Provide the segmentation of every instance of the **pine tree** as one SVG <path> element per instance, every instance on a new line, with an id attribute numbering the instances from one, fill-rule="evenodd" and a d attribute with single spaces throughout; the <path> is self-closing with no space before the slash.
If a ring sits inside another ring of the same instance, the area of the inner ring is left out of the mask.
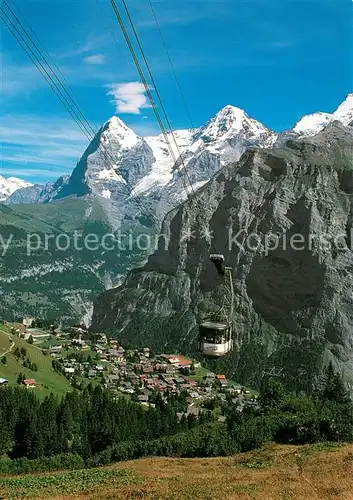
<path id="1" fill-rule="evenodd" d="M 263 409 L 272 411 L 280 409 L 284 402 L 285 396 L 285 391 L 282 383 L 278 380 L 270 379 L 267 383 L 262 389 L 260 395 L 259 401 Z"/>
<path id="2" fill-rule="evenodd" d="M 321 393 L 320 395 L 323 400 L 333 401 L 339 403 L 346 403 L 350 400 L 349 395 L 345 387 L 342 379 L 339 374 L 335 372 L 332 361 L 331 360 L 326 368 L 325 368 L 323 377 Z"/>

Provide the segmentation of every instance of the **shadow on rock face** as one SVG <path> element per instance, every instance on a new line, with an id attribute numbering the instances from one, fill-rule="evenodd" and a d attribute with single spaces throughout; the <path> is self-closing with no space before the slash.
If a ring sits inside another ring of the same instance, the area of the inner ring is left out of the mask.
<path id="1" fill-rule="evenodd" d="M 309 229 L 310 219 L 310 209 L 305 206 L 304 200 L 300 199 L 287 214 L 288 218 L 292 220 L 293 226 L 280 240 L 277 248 L 267 254 L 258 254 L 253 258 L 247 281 L 247 293 L 252 300 L 255 310 L 259 313 L 270 323 L 288 333 L 305 335 L 311 325 L 311 318 L 320 305 L 324 288 L 325 274 L 325 264 L 319 262 L 319 257 L 313 252 Z M 297 234 L 301 234 L 305 241 L 299 245 L 291 245 L 291 238 Z"/>

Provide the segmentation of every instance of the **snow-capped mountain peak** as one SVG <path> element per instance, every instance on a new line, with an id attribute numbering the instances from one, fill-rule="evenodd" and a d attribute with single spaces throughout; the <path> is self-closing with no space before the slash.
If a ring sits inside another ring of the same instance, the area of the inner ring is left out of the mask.
<path id="1" fill-rule="evenodd" d="M 344 125 L 348 125 L 352 123 L 353 121 L 353 93 L 349 93 L 345 101 L 341 104 L 333 114 L 335 118 L 342 122 Z"/>
<path id="2" fill-rule="evenodd" d="M 320 132 L 324 127 L 330 123 L 333 119 L 332 115 L 327 113 L 318 112 L 304 116 L 301 120 L 299 120 L 293 128 L 293 131 L 298 134 L 303 136 L 308 135 L 314 135 Z"/>
<path id="3" fill-rule="evenodd" d="M 258 121 L 249 117 L 243 109 L 234 106 L 228 105 L 223 108 L 201 128 L 196 132 L 195 136 L 202 139 L 207 142 L 214 141 L 224 141 L 240 135 L 251 141 L 254 140 L 262 139 L 269 134 L 272 134 L 270 130 Z"/>
<path id="4" fill-rule="evenodd" d="M 258 121 L 252 118 L 241 108 L 230 105 L 225 106 L 204 125 L 196 129 L 176 130 L 166 138 L 163 134 L 154 136 L 140 137 L 119 118 L 115 115 L 105 122 L 84 153 L 69 179 L 59 183 L 55 188 L 44 189 L 37 202 L 47 202 L 69 196 L 83 196 L 89 194 L 97 196 L 110 218 L 118 223 L 127 215 L 131 220 L 131 215 L 142 209 L 133 203 L 137 195 L 145 200 L 146 204 L 157 216 L 161 220 L 166 212 L 185 199 L 190 186 L 194 192 L 210 179 L 221 167 L 237 160 L 250 147 L 280 147 L 289 138 L 315 135 L 332 121 L 339 120 L 346 124 L 353 123 L 353 94 L 349 94 L 346 99 L 334 113 L 316 113 L 305 116 L 290 130 L 280 134 L 274 132 Z"/>
<path id="5" fill-rule="evenodd" d="M 315 135 L 325 128 L 330 123 L 337 120 L 346 125 L 353 123 L 353 95 L 351 92 L 342 104 L 337 109 L 333 114 L 320 112 L 307 115 L 297 122 L 292 131 L 301 136 L 311 136 Z"/>
<path id="6" fill-rule="evenodd" d="M 10 196 L 16 191 L 19 189 L 29 187 L 34 185 L 30 183 L 21 179 L 14 177 L 5 178 L 0 175 L 0 202 L 5 200 Z"/>
<path id="7" fill-rule="evenodd" d="M 116 116 L 113 116 L 104 124 L 101 130 L 101 134 L 100 141 L 102 145 L 109 145 L 113 141 L 115 146 L 120 145 L 121 148 L 130 148 L 134 146 L 140 139 L 121 119 Z"/>
<path id="8" fill-rule="evenodd" d="M 242 127 L 242 123 L 245 117 L 245 112 L 239 108 L 231 106 L 227 106 L 219 112 L 207 123 L 202 132 L 205 135 L 213 139 L 219 138 L 231 130 L 235 131 L 239 131 Z"/>

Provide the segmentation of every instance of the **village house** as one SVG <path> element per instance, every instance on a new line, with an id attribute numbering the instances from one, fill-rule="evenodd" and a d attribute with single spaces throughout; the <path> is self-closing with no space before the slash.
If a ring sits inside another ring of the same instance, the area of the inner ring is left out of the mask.
<path id="1" fill-rule="evenodd" d="M 50 333 L 43 333 L 42 331 L 35 329 L 29 329 L 31 330 L 26 330 L 23 337 L 26 340 L 28 340 L 31 336 L 33 340 L 33 342 L 42 342 L 46 339 L 50 338 Z"/>
<path id="2" fill-rule="evenodd" d="M 216 378 L 221 387 L 222 388 L 226 388 L 228 386 L 228 382 L 225 376 L 226 375 L 217 375 Z"/>
<path id="3" fill-rule="evenodd" d="M 79 327 L 70 327 L 70 332 L 75 335 L 81 336 L 85 331 L 83 328 Z"/>
<path id="4" fill-rule="evenodd" d="M 8 385 L 8 380 L 4 378 L 0 378 L 0 386 L 4 386 Z"/>
<path id="5" fill-rule="evenodd" d="M 33 317 L 32 317 L 27 316 L 23 318 L 22 323 L 26 328 L 32 327 L 31 326 L 35 320 Z"/>
<path id="6" fill-rule="evenodd" d="M 155 370 L 159 372 L 165 372 L 167 368 L 168 365 L 165 363 L 156 363 L 155 366 Z"/>
<path id="7" fill-rule="evenodd" d="M 162 355 L 162 357 L 165 357 L 169 363 L 176 366 L 179 365 L 179 358 L 175 356 L 171 355 Z"/>
<path id="8" fill-rule="evenodd" d="M 187 416 L 192 415 L 196 417 L 198 417 L 200 412 L 200 408 L 196 406 L 192 405 L 189 405 L 187 409 L 187 413 L 186 414 Z"/>
<path id="9" fill-rule="evenodd" d="M 62 349 L 63 346 L 61 345 L 55 345 L 57 346 L 53 346 L 49 348 L 49 354 L 51 355 L 55 355 L 59 353 Z"/>
<path id="10" fill-rule="evenodd" d="M 75 339 L 72 339 L 71 344 L 73 348 L 78 349 L 87 349 L 87 347 L 88 347 L 86 343 L 83 339 L 79 338 Z"/>
<path id="11" fill-rule="evenodd" d="M 120 379 L 119 375 L 113 374 L 111 374 L 107 376 L 108 383 L 113 384 L 118 383 Z"/>
<path id="12" fill-rule="evenodd" d="M 35 388 L 37 384 L 35 379 L 25 379 L 23 382 L 23 383 L 27 389 L 31 388 Z"/>
<path id="13" fill-rule="evenodd" d="M 134 394 L 135 390 L 132 388 L 128 388 L 130 387 L 126 388 L 122 391 L 128 394 Z"/>
<path id="14" fill-rule="evenodd" d="M 178 362 L 177 364 L 179 368 L 190 369 L 192 365 L 192 361 L 187 359 L 186 358 L 182 356 L 178 356 Z"/>
<path id="15" fill-rule="evenodd" d="M 105 344 L 107 343 L 107 339 L 106 334 L 102 333 L 98 333 L 100 334 L 97 334 L 97 343 L 101 344 Z"/>
<path id="16" fill-rule="evenodd" d="M 108 349 L 107 352 L 107 356 L 110 361 L 116 361 L 120 362 L 124 361 L 124 356 L 122 352 L 115 349 Z"/>

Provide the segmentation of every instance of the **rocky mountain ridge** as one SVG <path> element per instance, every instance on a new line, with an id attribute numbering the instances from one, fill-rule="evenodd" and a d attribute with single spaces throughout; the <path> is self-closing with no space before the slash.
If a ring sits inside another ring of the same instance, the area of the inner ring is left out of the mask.
<path id="1" fill-rule="evenodd" d="M 28 188 L 32 186 L 32 184 L 21 179 L 14 177 L 10 177 L 6 178 L 0 175 L 0 202 L 7 200 L 13 193 L 19 189 L 24 188 Z"/>
<path id="2" fill-rule="evenodd" d="M 191 200 L 227 164 L 237 161 L 245 150 L 254 147 L 264 148 L 279 147 L 287 140 L 297 138 L 298 134 L 292 131 L 277 135 L 238 108 L 227 106 L 203 126 L 195 130 L 182 130 L 174 132 L 183 155 L 181 160 L 173 161 L 179 152 L 175 149 L 171 153 L 163 136 L 140 138 L 118 118 L 114 117 L 105 124 L 87 149 L 74 170 L 71 176 L 65 176 L 43 187 L 35 185 L 28 188 L 18 189 L 6 202 L 12 210 L 9 223 L 4 217 L 0 218 L 1 234 L 7 235 L 12 230 L 16 237 L 1 265 L 4 280 L 0 283 L 0 294 L 3 298 L 6 311 L 16 313 L 19 307 L 28 314 L 40 313 L 46 315 L 52 308 L 59 319 L 81 321 L 81 314 L 89 322 L 89 313 L 92 309 L 93 298 L 104 290 L 119 285 L 129 270 L 145 261 L 155 247 L 149 247 L 144 251 L 135 247 L 130 251 L 105 253 L 100 250 L 82 255 L 66 252 L 64 268 L 62 252 L 49 251 L 40 255 L 40 267 L 36 265 L 37 257 L 23 255 L 27 238 L 31 232 L 37 232 L 36 224 L 40 221 L 40 233 L 48 231 L 57 234 L 65 231 L 71 239 L 75 230 L 82 230 L 87 234 L 93 231 L 101 237 L 104 233 L 121 231 L 132 234 L 133 238 L 143 233 L 157 238 L 164 215 L 186 200 L 187 192 Z M 347 120 L 351 108 L 351 94 L 340 108 L 341 119 Z M 73 309 L 70 304 L 70 296 L 78 306 Z M 103 144 L 103 155 L 97 148 Z M 33 295 L 35 289 L 41 295 Z M 188 173 L 186 177 L 184 170 L 184 164 Z M 70 213 L 70 220 L 65 219 Z"/>
<path id="3" fill-rule="evenodd" d="M 71 196 L 79 197 L 92 194 L 98 197 L 112 225 L 116 228 L 127 219 L 139 218 L 142 214 L 149 217 L 159 225 L 167 212 L 204 184 L 223 166 L 233 161 L 237 161 L 245 150 L 250 147 L 266 147 L 279 146 L 289 138 L 308 136 L 316 134 L 330 122 L 338 120 L 346 125 L 353 121 L 353 94 L 349 94 L 346 99 L 333 114 L 317 113 L 303 117 L 291 130 L 278 133 L 272 131 L 256 120 L 248 116 L 244 110 L 230 105 L 226 106 L 205 124 L 197 129 L 181 130 L 174 131 L 177 147 L 170 133 L 168 137 L 169 145 L 163 135 L 140 137 L 115 115 L 103 125 L 84 153 L 70 176 L 61 178 L 54 183 L 49 183 L 40 190 L 38 186 L 29 190 L 23 189 L 16 195 L 7 199 L 7 204 L 18 203 L 48 203 Z"/>
<path id="4" fill-rule="evenodd" d="M 165 218 L 162 231 L 166 236 L 167 246 L 160 245 L 144 267 L 131 271 L 122 286 L 101 295 L 95 305 L 92 330 L 108 330 L 120 339 L 171 351 L 180 350 L 193 354 L 197 353 L 198 324 L 207 313 L 220 307 L 217 290 L 218 276 L 207 258 L 214 249 L 225 255 L 227 264 L 234 268 L 235 310 L 233 321 L 236 349 L 220 361 L 217 368 L 246 383 L 259 387 L 263 373 L 281 367 L 286 384 L 296 390 L 310 390 L 318 378 L 325 361 L 332 359 L 348 381 L 353 381 L 352 291 L 353 285 L 353 257 L 351 236 L 353 228 L 353 129 L 336 121 L 329 124 L 317 135 L 288 141 L 282 148 L 249 148 L 239 160 L 226 166 L 190 199 L 170 212 Z M 300 252 L 287 243 L 298 234 L 302 235 L 305 244 Z M 278 239 L 277 247 L 268 252 L 266 248 L 267 235 Z M 247 246 L 249 236 L 260 244 Z M 229 233 L 234 236 L 240 232 L 240 240 L 234 243 Z"/>

